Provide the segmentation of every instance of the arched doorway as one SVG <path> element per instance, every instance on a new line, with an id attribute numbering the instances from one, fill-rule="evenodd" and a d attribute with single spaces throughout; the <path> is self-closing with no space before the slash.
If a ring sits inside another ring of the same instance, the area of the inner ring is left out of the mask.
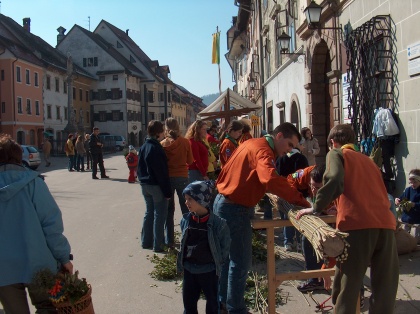
<path id="1" fill-rule="evenodd" d="M 332 70 L 330 54 L 327 44 L 323 39 L 315 46 L 312 58 L 311 77 L 311 89 L 310 93 L 311 99 L 311 112 L 309 120 L 309 124 L 314 136 L 318 140 L 320 147 L 320 152 L 317 158 L 317 163 L 325 163 L 325 159 L 328 149 L 326 141 L 330 130 L 334 125 L 333 103 L 332 90 L 333 85 L 330 82 L 328 75 Z"/>
<path id="2" fill-rule="evenodd" d="M 25 132 L 23 131 L 17 131 L 17 143 L 21 145 L 25 145 Z"/>
<path id="3" fill-rule="evenodd" d="M 295 101 L 293 100 L 291 104 L 291 109 L 290 115 L 291 119 L 291 123 L 295 125 L 298 130 L 302 129 L 301 128 L 300 120 L 299 115 L 299 110 L 297 105 Z"/>

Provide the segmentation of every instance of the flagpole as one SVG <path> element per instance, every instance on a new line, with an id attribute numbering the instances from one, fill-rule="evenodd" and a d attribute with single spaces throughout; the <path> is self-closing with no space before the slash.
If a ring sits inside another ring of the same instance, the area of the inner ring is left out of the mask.
<path id="1" fill-rule="evenodd" d="M 223 94 L 222 93 L 221 88 L 221 75 L 220 66 L 220 62 L 218 63 L 218 67 L 219 83 L 219 95 Z M 215 32 L 220 33 L 217 25 L 216 30 L 217 31 Z M 220 34 L 219 36 L 219 41 L 220 39 Z M 220 45 L 219 48 L 220 50 Z"/>

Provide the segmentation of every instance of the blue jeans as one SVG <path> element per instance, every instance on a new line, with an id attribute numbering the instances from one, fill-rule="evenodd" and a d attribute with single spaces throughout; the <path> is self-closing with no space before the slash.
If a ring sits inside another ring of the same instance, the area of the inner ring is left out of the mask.
<path id="1" fill-rule="evenodd" d="M 77 171 L 82 170 L 84 170 L 84 155 L 82 154 L 77 154 L 76 169 Z"/>
<path id="2" fill-rule="evenodd" d="M 174 223 L 175 203 L 175 199 L 174 194 L 176 190 L 176 192 L 178 197 L 181 210 L 182 214 L 188 213 L 188 209 L 185 204 L 185 200 L 182 194 L 183 191 L 188 184 L 188 178 L 184 177 L 170 177 L 170 181 L 172 190 L 172 196 L 168 203 L 168 211 L 165 225 L 166 237 L 165 242 L 167 246 L 174 246 Z"/>
<path id="3" fill-rule="evenodd" d="M 194 170 L 188 170 L 188 182 L 191 183 L 195 181 L 203 181 L 204 179 L 200 171 L 198 170 Z"/>
<path id="4" fill-rule="evenodd" d="M 318 262 L 317 261 L 316 253 L 315 252 L 312 245 L 309 241 L 305 236 L 302 236 L 302 251 L 305 261 L 305 270 L 316 270 L 321 268 L 323 262 L 322 261 Z M 318 282 L 318 278 L 312 278 L 311 281 Z"/>
<path id="5" fill-rule="evenodd" d="M 143 248 L 153 248 L 154 251 L 163 251 L 164 241 L 164 226 L 167 214 L 168 202 L 162 192 L 161 188 L 157 185 L 152 185 L 142 184 L 141 188 L 146 204 L 146 208 L 141 235 L 141 243 Z"/>
<path id="6" fill-rule="evenodd" d="M 73 155 L 69 155 L 68 158 L 69 158 L 68 163 L 68 168 L 69 172 L 70 170 L 74 170 L 76 168 L 75 157 L 77 156 Z"/>
<path id="7" fill-rule="evenodd" d="M 248 273 L 250 269 L 252 260 L 252 231 L 250 219 L 250 212 L 252 208 L 246 207 L 238 204 L 232 203 L 219 193 L 214 202 L 214 213 L 219 216 L 225 219 L 230 230 L 231 242 L 229 259 L 223 266 L 220 279 L 219 294 L 219 301 L 226 304 L 227 310 L 231 313 L 247 313 L 247 310 L 244 299 L 244 295 Z"/>
<path id="8" fill-rule="evenodd" d="M 288 244 L 292 244 L 296 241 L 297 242 L 299 241 L 298 238 L 300 235 L 300 234 L 293 226 L 283 227 L 284 245 Z M 288 216 L 282 212 L 280 212 L 281 219 L 283 219 L 288 220 Z"/>

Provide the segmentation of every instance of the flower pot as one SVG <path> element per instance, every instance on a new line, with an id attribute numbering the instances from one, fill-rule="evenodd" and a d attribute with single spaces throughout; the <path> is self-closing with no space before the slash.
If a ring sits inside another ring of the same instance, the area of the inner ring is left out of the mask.
<path id="1" fill-rule="evenodd" d="M 92 288 L 89 284 L 89 289 L 87 293 L 81 298 L 73 304 L 72 305 L 70 301 L 58 302 L 60 303 L 55 303 L 56 309 L 57 307 L 58 314 L 76 314 L 74 313 L 83 314 L 95 314 L 94 310 L 91 296 Z"/>

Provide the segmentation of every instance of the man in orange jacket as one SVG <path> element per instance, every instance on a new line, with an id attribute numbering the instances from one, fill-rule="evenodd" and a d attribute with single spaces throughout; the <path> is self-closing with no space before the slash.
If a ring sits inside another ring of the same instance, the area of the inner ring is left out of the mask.
<path id="1" fill-rule="evenodd" d="M 252 231 L 250 219 L 254 207 L 267 191 L 281 197 L 291 203 L 307 207 L 309 204 L 297 190 L 289 185 L 286 178 L 278 175 L 275 166 L 276 157 L 284 155 L 289 152 L 299 143 L 301 136 L 295 126 L 290 123 L 284 123 L 275 128 L 272 134 L 259 138 L 248 140 L 238 147 L 222 169 L 217 181 L 217 188 L 219 193 L 216 197 L 214 204 L 214 212 L 226 220 L 230 230 L 231 244 L 229 259 L 223 266 L 220 281 L 219 298 L 224 310 L 230 313 L 247 313 L 244 298 L 246 279 L 251 265 L 252 253 Z"/>

